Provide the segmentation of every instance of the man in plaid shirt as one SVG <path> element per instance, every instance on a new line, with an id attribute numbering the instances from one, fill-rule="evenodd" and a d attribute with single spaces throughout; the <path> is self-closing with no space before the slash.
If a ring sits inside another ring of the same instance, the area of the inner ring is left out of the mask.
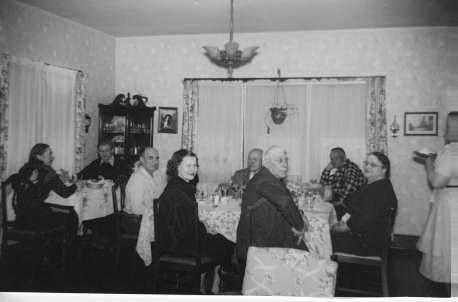
<path id="1" fill-rule="evenodd" d="M 323 186 L 330 185 L 332 188 L 333 195 L 332 202 L 336 210 L 337 218 L 340 219 L 346 210 L 346 204 L 349 200 L 351 194 L 359 190 L 367 181 L 361 170 L 357 165 L 346 158 L 345 151 L 339 147 L 331 149 L 330 158 L 331 160 L 327 167 L 322 171 L 320 182 Z"/>

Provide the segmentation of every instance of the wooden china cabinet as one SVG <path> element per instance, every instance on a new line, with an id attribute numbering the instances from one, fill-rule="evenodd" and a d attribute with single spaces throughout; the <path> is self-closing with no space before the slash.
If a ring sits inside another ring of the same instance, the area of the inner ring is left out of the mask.
<path id="1" fill-rule="evenodd" d="M 153 146 L 153 136 L 154 114 L 156 107 L 112 105 L 99 104 L 99 143 L 103 141 L 111 141 L 113 144 L 115 156 L 120 157 L 131 164 L 138 160 L 140 148 L 144 147 Z"/>

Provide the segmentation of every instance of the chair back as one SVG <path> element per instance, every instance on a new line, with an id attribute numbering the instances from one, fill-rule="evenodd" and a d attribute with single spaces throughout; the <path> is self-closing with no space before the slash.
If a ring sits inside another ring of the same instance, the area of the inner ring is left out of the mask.
<path id="1" fill-rule="evenodd" d="M 249 242 L 248 246 L 254 246 L 255 244 L 255 239 L 253 235 L 254 228 L 255 222 L 255 216 L 254 214 L 256 209 L 260 207 L 262 205 L 263 201 L 262 199 L 257 201 L 254 204 L 247 206 L 247 213 L 249 217 Z"/>
<path id="2" fill-rule="evenodd" d="M 387 220 L 386 224 L 384 237 L 385 241 L 382 257 L 386 259 L 387 258 L 389 249 L 391 245 L 393 233 L 394 225 L 396 214 L 397 213 L 396 208 L 393 207 L 388 209 L 387 214 Z"/>
<path id="3" fill-rule="evenodd" d="M 154 219 L 154 234 L 156 249 L 155 248 L 157 261 L 161 255 L 165 252 L 163 249 L 161 234 L 160 230 L 161 226 L 159 222 L 160 204 L 160 199 L 154 199 L 153 205 Z M 198 211 L 198 207 L 195 207 L 194 217 L 197 217 L 193 223 L 194 235 L 195 236 L 193 241 L 195 245 L 193 250 L 191 256 L 196 258 L 195 261 L 199 267 L 201 263 L 201 257 L 200 259 L 201 251 L 199 236 L 199 226 Z"/>
<path id="4" fill-rule="evenodd" d="M 154 226 L 154 238 L 156 247 L 155 251 L 157 252 L 158 256 L 163 252 L 161 251 L 160 250 L 161 246 L 161 241 L 159 229 L 159 221 L 158 223 L 159 215 L 159 199 L 154 199 L 153 202 L 153 206 Z"/>
<path id="5" fill-rule="evenodd" d="M 247 255 L 247 260 L 245 274 L 243 279 L 242 292 L 243 295 L 254 295 L 265 296 L 280 295 L 285 296 L 330 297 L 334 296 L 336 282 L 337 268 L 337 263 L 328 259 L 321 258 L 313 254 L 306 251 L 290 248 L 256 247 L 249 247 Z"/>
<path id="6" fill-rule="evenodd" d="M 13 211 L 16 211 L 18 200 L 18 192 L 17 192 L 20 187 L 21 184 L 19 180 L 19 174 L 13 174 L 4 181 L 3 180 L 1 188 L 2 214 L 2 224 L 7 224 L 8 222 L 8 198 L 9 192 L 13 191 L 12 198 L 12 207 Z"/>
<path id="7" fill-rule="evenodd" d="M 385 235 L 385 239 L 388 241 L 391 241 L 393 233 L 394 225 L 396 214 L 397 213 L 396 208 L 393 207 L 388 209 L 388 212 L 387 226 L 385 230 L 386 231 Z"/>
<path id="8" fill-rule="evenodd" d="M 112 187 L 112 192 L 113 208 L 115 213 L 124 211 L 125 205 L 126 191 L 126 187 L 128 179 L 126 176 L 122 175 L 117 178 Z M 119 202 L 117 192 L 119 188 L 120 195 L 119 193 L 120 198 Z"/>
<path id="9" fill-rule="evenodd" d="M 8 231 L 9 227 L 14 225 L 14 221 L 8 221 L 8 196 L 12 189 L 12 210 L 16 211 L 18 200 L 18 191 L 21 191 L 21 187 L 23 188 L 24 183 L 20 182 L 20 178 L 18 173 L 10 175 L 6 180 L 1 183 L 1 209 L 2 213 L 1 217 L 2 221 L 1 223 L 2 229 L 2 233 L 1 244 L 2 252 L 6 248 L 6 244 L 8 240 L 7 235 L 8 237 Z"/>

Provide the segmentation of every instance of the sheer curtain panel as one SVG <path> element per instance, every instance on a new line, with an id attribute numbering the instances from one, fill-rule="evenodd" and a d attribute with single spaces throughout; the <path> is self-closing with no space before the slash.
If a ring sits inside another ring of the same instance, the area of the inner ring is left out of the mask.
<path id="1" fill-rule="evenodd" d="M 75 85 L 76 71 L 59 68 L 23 59 L 14 58 L 10 64 L 9 75 L 9 109 L 8 115 L 9 119 L 7 157 L 7 175 L 14 173 L 28 160 L 28 155 L 32 146 L 37 143 L 41 142 L 49 144 L 54 152 L 55 160 L 53 165 L 55 169 L 65 169 L 74 173 L 75 109 Z"/>
<path id="2" fill-rule="evenodd" d="M 199 87 L 198 108 L 196 112 L 196 141 L 194 146 L 194 150 L 199 158 L 199 177 L 201 183 L 219 183 L 228 181 L 234 171 L 241 168 L 242 164 L 243 129 L 242 108 L 242 87 L 241 83 L 237 82 L 228 83 L 224 82 L 200 82 Z"/>

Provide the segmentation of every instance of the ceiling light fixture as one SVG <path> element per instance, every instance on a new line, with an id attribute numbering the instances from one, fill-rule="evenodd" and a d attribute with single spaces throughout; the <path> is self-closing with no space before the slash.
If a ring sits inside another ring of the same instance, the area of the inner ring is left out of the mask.
<path id="1" fill-rule="evenodd" d="M 212 46 L 203 46 L 206 55 L 212 62 L 221 67 L 227 68 L 229 78 L 232 78 L 233 69 L 241 66 L 251 61 L 251 59 L 257 54 L 256 50 L 260 47 L 256 46 L 246 48 L 242 51 L 238 49 L 239 47 L 239 43 L 233 41 L 233 0 L 230 0 L 230 27 L 229 40 L 224 46 L 224 50 L 221 50 L 216 47 Z"/>

